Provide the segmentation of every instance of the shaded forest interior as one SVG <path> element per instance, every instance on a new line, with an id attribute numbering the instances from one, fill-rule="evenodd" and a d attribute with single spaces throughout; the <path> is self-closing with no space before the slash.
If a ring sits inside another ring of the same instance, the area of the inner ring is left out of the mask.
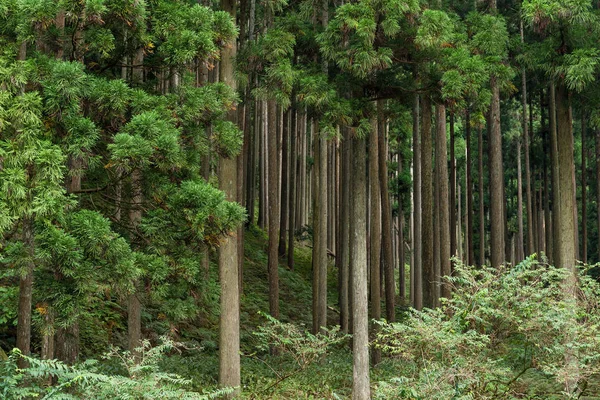
<path id="1" fill-rule="evenodd" d="M 0 0 L 0 377 L 0 395 L 7 399 L 64 398 L 368 398 L 446 399 L 451 398 L 599 398 L 600 394 L 600 141 L 600 6 L 597 2 L 548 0 L 456 2 L 403 0 L 315 1 L 64 0 L 58 1 Z"/>

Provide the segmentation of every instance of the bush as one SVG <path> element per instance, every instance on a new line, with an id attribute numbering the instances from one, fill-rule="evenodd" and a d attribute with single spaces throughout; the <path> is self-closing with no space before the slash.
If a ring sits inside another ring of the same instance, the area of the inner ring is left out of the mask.
<path id="1" fill-rule="evenodd" d="M 590 378 L 600 372 L 600 311 L 598 302 L 600 285 L 582 271 L 578 276 L 577 301 L 565 294 L 564 282 L 571 272 L 528 259 L 513 267 L 473 269 L 457 262 L 454 275 L 447 280 L 453 285 L 453 298 L 444 300 L 442 307 L 434 310 L 410 311 L 410 316 L 400 323 L 383 324 L 376 345 L 405 363 L 404 376 L 380 384 L 378 396 L 420 399 L 477 398 L 509 398 L 535 394 L 547 398 L 569 382 L 576 382 L 576 388 L 563 392 L 560 396 L 574 397 L 582 395 Z M 533 378 L 534 383 L 523 384 Z"/>
<path id="2" fill-rule="evenodd" d="M 162 372 L 157 365 L 166 353 L 175 349 L 177 344 L 167 338 L 163 338 L 161 344 L 153 348 L 146 340 L 138 350 L 139 354 L 138 359 L 128 352 L 120 351 L 114 348 L 104 356 L 104 358 L 118 361 L 122 374 L 108 373 L 102 370 L 102 364 L 95 360 L 88 360 L 81 364 L 71 367 L 56 360 L 41 360 L 22 355 L 18 350 L 13 350 L 9 359 L 0 364 L 0 398 L 10 400 L 36 398 L 58 400 L 90 399 L 103 400 L 126 399 L 130 400 L 145 399 L 206 399 L 215 398 L 232 392 L 232 389 L 223 389 L 206 394 L 191 391 L 187 389 L 192 382 L 178 375 Z M 31 365 L 25 369 L 17 368 L 16 361 L 22 357 Z M 55 385 L 49 385 L 53 380 Z"/>

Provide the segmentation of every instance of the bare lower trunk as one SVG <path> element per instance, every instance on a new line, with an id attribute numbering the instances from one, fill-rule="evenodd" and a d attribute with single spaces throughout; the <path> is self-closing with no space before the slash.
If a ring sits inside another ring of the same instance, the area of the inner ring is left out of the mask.
<path id="1" fill-rule="evenodd" d="M 581 201 L 582 228 L 581 253 L 581 260 L 585 263 L 587 263 L 587 173 L 586 169 L 587 167 L 586 162 L 587 154 L 586 125 L 585 112 L 582 111 L 581 123 L 582 135 L 581 178 L 581 190 L 582 194 Z"/>
<path id="2" fill-rule="evenodd" d="M 351 245 L 350 250 L 350 260 L 352 273 L 353 353 L 353 377 L 352 400 L 365 400 L 370 399 L 369 356 L 369 347 L 367 301 L 367 265 L 366 242 L 366 189 L 366 152 L 363 140 L 354 139 L 352 154 L 352 196 L 350 218 L 351 223 L 350 230 Z"/>
<path id="3" fill-rule="evenodd" d="M 503 264 L 505 256 L 505 244 L 503 196 L 503 189 L 504 185 L 503 178 L 502 151 L 502 141 L 500 125 L 500 110 L 499 87 L 497 79 L 494 75 L 490 81 L 492 96 L 492 101 L 489 116 L 489 152 L 490 174 L 490 199 L 491 237 L 491 266 L 497 268 Z"/>
<path id="4" fill-rule="evenodd" d="M 289 186 L 288 215 L 288 253 L 287 262 L 289 270 L 294 270 L 294 234 L 296 226 L 296 200 L 298 191 L 296 187 L 297 182 L 296 175 L 296 171 L 297 157 L 296 153 L 297 131 L 297 112 L 295 98 L 293 94 L 292 101 L 290 131 L 290 161 L 289 170 L 290 182 Z"/>
<path id="5" fill-rule="evenodd" d="M 449 195 L 448 190 L 448 164 L 447 153 L 446 130 L 446 110 L 444 104 L 438 104 L 436 107 L 437 137 L 436 142 L 436 161 L 438 166 L 439 202 L 439 223 L 438 227 L 440 234 L 440 252 L 441 274 L 441 296 L 445 298 L 450 298 L 451 294 L 450 285 L 443 277 L 449 277 L 451 274 L 451 265 L 450 232 L 449 203 L 448 199 Z M 452 226 L 453 231 L 456 226 Z"/>
<path id="6" fill-rule="evenodd" d="M 281 158 L 281 200 L 280 204 L 281 208 L 278 252 L 281 257 L 286 256 L 286 226 L 288 219 L 288 182 L 289 184 L 288 175 L 289 167 L 288 169 L 289 133 L 289 123 L 290 109 L 284 113 L 283 120 Z"/>
<path id="7" fill-rule="evenodd" d="M 468 251 L 466 252 L 465 259 L 467 265 L 475 265 L 474 246 L 474 220 L 473 191 L 472 168 L 471 134 L 470 110 L 467 109 L 465 121 L 466 139 L 466 205 L 465 203 L 467 223 L 466 227 L 467 247 Z"/>
<path id="8" fill-rule="evenodd" d="M 421 148 L 419 135 L 420 133 L 419 120 L 419 96 L 415 95 L 413 107 L 413 203 L 413 237 L 412 244 L 414 257 L 413 266 L 411 273 L 412 278 L 411 285 L 412 290 L 411 295 L 414 307 L 419 311 L 422 307 L 423 302 L 422 281 L 422 261 L 421 212 Z"/>
<path id="9" fill-rule="evenodd" d="M 553 259 L 554 265 L 561 265 L 562 262 L 560 258 L 560 238 L 562 233 L 561 220 L 559 217 L 561 212 L 560 193 L 559 167 L 558 154 L 556 106 L 556 99 L 554 82 L 551 81 L 549 93 L 550 131 L 551 145 L 552 179 L 552 192 L 553 196 L 552 207 L 553 229 L 554 233 L 553 240 Z"/>
<path id="10" fill-rule="evenodd" d="M 460 214 L 457 219 L 456 206 L 456 187 L 457 183 L 456 172 L 455 147 L 455 137 L 454 114 L 452 111 L 450 114 L 450 158 L 449 162 L 450 166 L 450 200 L 449 204 L 450 214 L 450 252 L 451 256 L 457 255 L 457 220 L 460 222 Z"/>
<path id="11" fill-rule="evenodd" d="M 421 187 L 422 195 L 422 281 L 423 295 L 423 306 L 431 308 L 435 306 L 435 283 L 434 248 L 433 244 L 434 242 L 433 219 L 434 215 L 433 204 L 433 189 L 432 160 L 433 144 L 431 130 L 431 105 L 429 97 L 424 95 L 422 98 L 422 103 L 421 112 L 422 116 L 421 145 L 421 171 L 422 183 Z"/>
<path id="12" fill-rule="evenodd" d="M 231 387 L 236 388 L 229 398 L 239 394 L 241 378 L 240 361 L 240 281 L 241 265 L 239 261 L 239 257 L 243 251 L 242 238 L 243 231 L 241 226 L 236 235 L 226 238 L 219 248 L 218 264 L 219 268 L 219 278 L 221 290 L 220 304 L 219 349 L 219 386 L 224 387 Z M 243 192 L 238 183 L 242 183 L 243 167 L 239 165 L 239 159 L 243 159 L 243 155 L 237 158 L 219 158 L 219 187 L 225 194 L 228 201 L 242 201 L 239 197 Z M 220 67 L 220 78 L 222 82 L 235 89 L 234 68 L 233 62 L 236 54 L 236 44 L 234 42 L 222 49 Z M 221 0 L 221 8 L 235 18 L 237 0 Z M 230 111 L 228 117 L 231 122 L 239 122 L 235 111 Z"/>
<path id="13" fill-rule="evenodd" d="M 341 157 L 342 164 L 341 173 L 341 219 L 339 235 L 340 250 L 340 254 L 336 255 L 336 261 L 339 257 L 340 282 L 339 285 L 340 300 L 340 324 L 342 332 L 348 332 L 349 323 L 349 250 L 350 198 L 350 189 L 351 181 L 350 177 L 351 155 L 351 147 L 350 145 L 351 139 L 347 128 L 342 128 L 344 133 L 343 137 Z"/>
<path id="14" fill-rule="evenodd" d="M 482 128 L 479 126 L 478 133 L 478 179 L 479 213 L 479 266 L 485 265 L 485 221 L 484 198 L 483 169 L 483 137 Z"/>
<path id="15" fill-rule="evenodd" d="M 523 209 L 522 202 L 523 204 L 522 193 L 522 182 L 521 159 L 521 140 L 517 139 L 517 203 L 518 236 L 517 236 L 515 256 L 518 263 L 524 258 L 523 241 L 523 232 L 524 234 L 523 225 Z"/>
<path id="16" fill-rule="evenodd" d="M 386 125 L 383 114 L 383 100 L 378 100 L 377 104 L 378 116 L 377 131 L 378 129 L 378 163 L 379 181 L 381 201 L 381 226 L 382 232 L 381 236 L 382 244 L 382 253 L 384 264 L 385 290 L 386 317 L 389 322 L 395 321 L 395 297 L 396 289 L 394 271 L 392 233 L 392 215 L 389 195 L 388 180 L 387 155 L 387 132 Z"/>
<path id="17" fill-rule="evenodd" d="M 573 212 L 575 205 L 573 175 L 574 177 L 574 166 L 572 120 L 569 94 L 565 86 L 559 85 L 556 92 L 557 132 L 558 170 L 560 191 L 559 195 L 560 207 L 559 218 L 560 222 L 559 257 L 560 262 L 559 267 L 567 269 L 570 273 L 564 283 L 564 292 L 566 303 L 574 307 L 576 301 L 577 277 L 575 260 L 576 254 L 576 244 L 575 240 L 576 224 Z M 579 378 L 579 370 L 577 354 L 572 348 L 568 347 L 564 354 L 569 377 L 565 383 L 565 391 L 570 394 L 576 391 Z M 571 336 L 567 340 L 575 340 Z"/>
<path id="18" fill-rule="evenodd" d="M 279 318 L 279 285 L 278 262 L 278 251 L 277 246 L 278 242 L 279 216 L 278 175 L 279 166 L 277 157 L 278 153 L 277 148 L 276 119 L 276 104 L 274 100 L 268 100 L 268 123 L 269 131 L 267 136 L 268 140 L 268 218 L 268 260 L 269 300 L 270 314 L 275 318 Z"/>
<path id="19" fill-rule="evenodd" d="M 381 241 L 381 208 L 379 181 L 378 144 L 377 120 L 373 119 L 371 125 L 371 132 L 369 138 L 368 173 L 369 171 L 369 201 L 370 205 L 369 230 L 369 250 L 370 289 L 371 309 L 371 319 L 381 319 L 381 301 L 380 296 L 381 292 L 380 288 L 381 284 L 380 267 Z M 371 353 L 373 365 L 378 364 L 381 360 L 381 351 L 375 347 Z"/>

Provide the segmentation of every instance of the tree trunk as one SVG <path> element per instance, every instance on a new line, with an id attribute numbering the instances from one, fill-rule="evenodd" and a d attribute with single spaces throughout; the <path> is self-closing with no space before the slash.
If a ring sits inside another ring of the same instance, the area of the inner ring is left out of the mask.
<path id="1" fill-rule="evenodd" d="M 377 120 L 373 118 L 371 122 L 371 131 L 369 137 L 368 171 L 369 175 L 368 179 L 369 189 L 369 208 L 370 212 L 369 223 L 369 250 L 370 286 L 371 312 L 371 319 L 381 319 L 381 283 L 380 266 L 381 244 L 381 206 L 379 182 L 378 143 Z M 381 351 L 374 347 L 371 352 L 373 366 L 377 364 L 381 361 Z"/>
<path id="2" fill-rule="evenodd" d="M 379 183 L 381 199 L 381 227 L 382 253 L 384 264 L 385 290 L 386 316 L 389 323 L 395 321 L 395 281 L 393 255 L 392 230 L 392 215 L 389 195 L 388 180 L 387 155 L 387 132 L 383 112 L 383 100 L 377 100 L 377 111 L 378 115 L 377 119 L 378 141 L 378 161 Z"/>
<path id="3" fill-rule="evenodd" d="M 433 190 L 432 159 L 433 143 L 431 131 L 431 104 L 428 95 L 422 96 L 422 103 L 421 112 L 422 116 L 421 145 L 422 209 L 422 276 L 423 306 L 431 308 L 435 307 L 435 282 L 434 249 L 433 245 L 434 241 L 433 222 L 434 213 L 433 206 Z"/>
<path id="4" fill-rule="evenodd" d="M 467 224 L 466 228 L 467 244 L 466 265 L 475 265 L 474 246 L 474 217 L 473 194 L 472 165 L 471 136 L 471 131 L 470 110 L 467 108 L 465 119 L 466 141 L 466 201 L 465 208 L 466 206 Z"/>
<path id="5" fill-rule="evenodd" d="M 479 264 L 480 267 L 485 265 L 485 220 L 484 199 L 483 166 L 483 134 L 482 129 L 480 126 L 478 129 L 478 174 L 479 178 L 478 182 L 479 208 Z"/>
<path id="6" fill-rule="evenodd" d="M 277 130 L 277 109 L 275 100 L 267 100 L 268 133 L 267 137 L 268 141 L 268 168 L 267 172 L 268 186 L 268 196 L 267 200 L 268 208 L 268 258 L 269 304 L 270 314 L 275 318 L 279 318 L 279 286 L 278 263 L 278 242 L 279 216 L 280 218 L 278 187 L 278 170 L 279 172 L 277 141 L 278 141 Z"/>
<path id="7" fill-rule="evenodd" d="M 524 257 L 523 242 L 524 239 L 523 234 L 523 209 L 522 202 L 523 204 L 522 193 L 522 182 L 521 159 L 521 142 L 520 138 L 517 138 L 517 205 L 518 235 L 516 245 L 516 255 L 515 253 L 516 261 L 518 262 L 522 261 Z"/>
<path id="8" fill-rule="evenodd" d="M 526 197 L 527 230 L 527 243 L 526 250 L 528 255 L 533 253 L 534 249 L 534 239 L 532 207 L 531 178 L 531 172 L 529 152 L 528 112 L 527 111 L 527 95 L 526 74 L 525 69 L 522 69 L 521 79 L 522 77 L 522 125 L 525 157 Z M 524 39 L 523 22 L 521 21 L 520 25 L 521 43 L 524 43 Z"/>
<path id="9" fill-rule="evenodd" d="M 581 163 L 581 188 L 582 194 L 581 205 L 582 213 L 581 211 L 582 219 L 582 239 L 581 246 L 582 244 L 581 260 L 587 265 L 587 176 L 586 165 L 587 151 L 586 128 L 587 130 L 585 112 L 582 110 L 581 125 L 582 132 L 581 133 L 582 148 Z"/>
<path id="10" fill-rule="evenodd" d="M 560 215 L 560 210 L 561 206 L 560 199 L 560 190 L 558 148 L 556 102 L 556 98 L 554 82 L 551 82 L 549 93 L 549 110 L 550 116 L 549 118 L 551 145 L 552 175 L 552 192 L 553 196 L 552 203 L 552 221 L 554 234 L 553 237 L 553 261 L 556 266 L 561 265 L 560 255 L 561 253 L 560 246 L 562 231 Z"/>
<path id="11" fill-rule="evenodd" d="M 455 135 L 454 116 L 454 112 L 450 112 L 450 162 L 450 201 L 449 205 L 450 215 L 450 252 L 451 256 L 457 255 L 457 224 L 456 201 L 456 187 L 457 183 L 456 172 L 455 145 Z M 460 215 L 457 220 L 460 221 Z"/>
<path id="12" fill-rule="evenodd" d="M 505 238 L 504 226 L 503 189 L 504 185 L 503 178 L 502 151 L 502 141 L 500 123 L 500 104 L 499 87 L 496 76 L 492 76 L 490 83 L 492 98 L 489 115 L 489 146 L 490 180 L 490 194 L 491 244 L 491 267 L 498 268 L 503 264 L 505 256 L 505 246 L 504 242 Z"/>
<path id="13" fill-rule="evenodd" d="M 289 127 L 290 111 L 289 109 L 284 112 L 283 120 L 281 156 L 281 203 L 281 211 L 279 233 L 278 253 L 283 258 L 286 254 L 286 224 L 289 218 L 287 214 L 288 212 L 288 173 L 289 169 L 288 167 L 289 135 L 290 131 Z"/>
<path id="14" fill-rule="evenodd" d="M 353 377 L 352 400 L 365 400 L 370 399 L 369 356 L 369 347 L 367 301 L 367 275 L 366 232 L 366 212 L 367 207 L 366 200 L 366 149 L 363 141 L 353 138 L 352 161 L 352 195 L 350 217 L 350 236 L 351 240 L 350 255 L 350 260 L 352 275 L 352 310 L 353 316 L 352 320 L 353 328 Z"/>
<path id="15" fill-rule="evenodd" d="M 341 174 L 341 220 L 338 241 L 340 245 L 340 251 L 335 260 L 339 258 L 340 284 L 339 282 L 340 324 L 342 332 L 347 333 L 349 326 L 349 252 L 350 196 L 350 190 L 351 180 L 350 176 L 351 160 L 351 138 L 347 127 L 342 127 L 343 135 L 341 159 L 342 163 Z"/>
<path id="16" fill-rule="evenodd" d="M 595 145 L 596 167 L 596 197 L 597 227 L 597 231 L 600 238 L 600 128 L 596 128 L 595 133 Z M 595 260 L 598 262 L 599 260 Z M 599 256 L 600 259 L 600 253 Z"/>
<path id="17" fill-rule="evenodd" d="M 438 228 L 440 232 L 440 251 L 441 273 L 441 296 L 449 299 L 451 295 L 450 284 L 445 281 L 443 277 L 448 277 L 451 275 L 450 222 L 449 214 L 448 199 L 449 195 L 448 190 L 448 165 L 447 152 L 446 129 L 446 107 L 442 104 L 436 104 L 436 111 L 437 132 L 436 147 L 436 160 L 438 167 L 439 203 L 439 223 Z M 455 226 L 451 226 L 454 231 Z"/>
<path id="18" fill-rule="evenodd" d="M 290 180 L 289 189 L 288 212 L 288 268 L 293 271 L 294 269 L 294 236 L 296 225 L 296 200 L 298 191 L 296 186 L 297 182 L 296 176 L 297 154 L 296 156 L 297 128 L 297 111 L 295 95 L 292 95 L 291 119 L 290 126 L 290 157 L 289 174 Z"/>
<path id="19" fill-rule="evenodd" d="M 421 192 L 422 188 L 421 183 L 421 147 L 419 135 L 420 134 L 419 103 L 419 96 L 415 94 L 412 113 L 413 115 L 413 233 L 412 244 L 414 257 L 413 262 L 413 267 L 411 271 L 412 280 L 411 283 L 411 293 L 412 303 L 415 309 L 422 310 L 423 300 L 422 269 L 422 231 L 421 218 L 422 214 L 421 209 Z"/>
<path id="20" fill-rule="evenodd" d="M 556 91 L 557 146 L 558 152 L 559 198 L 560 205 L 559 216 L 560 235 L 559 244 L 559 267 L 566 269 L 570 272 L 564 283 L 564 292 L 566 303 L 573 306 L 576 301 L 577 278 L 576 259 L 576 243 L 575 239 L 576 223 L 573 211 L 575 206 L 574 185 L 574 162 L 573 147 L 572 118 L 569 93 L 564 85 L 560 84 Z M 569 378 L 566 383 L 565 391 L 573 394 L 577 386 L 579 372 L 576 354 L 573 349 L 568 348 L 565 352 L 566 365 L 569 370 Z M 567 340 L 574 340 L 570 336 Z"/>
<path id="21" fill-rule="evenodd" d="M 317 122 L 314 120 L 312 126 L 315 133 L 313 142 L 315 159 L 314 167 L 313 196 L 313 247 L 312 251 L 313 273 L 313 333 L 317 333 L 321 327 L 325 327 L 327 323 L 327 213 L 327 145 L 325 138 L 321 134 L 316 132 Z"/>
<path id="22" fill-rule="evenodd" d="M 224 387 L 232 387 L 237 388 L 229 398 L 239 394 L 240 380 L 240 301 L 239 276 L 240 268 L 238 259 L 239 253 L 238 243 L 243 239 L 238 234 L 227 238 L 220 244 L 218 261 L 220 286 L 221 286 L 219 340 L 219 386 Z M 219 184 L 228 201 L 238 201 L 238 162 L 237 157 L 230 158 L 220 157 L 219 162 Z M 221 58 L 219 74 L 221 81 L 235 90 L 237 86 L 234 76 L 234 62 L 237 47 L 234 40 L 229 46 L 225 46 L 221 51 Z M 237 4 L 237 0 L 221 0 L 221 8 L 235 19 Z M 229 111 L 228 120 L 237 124 L 236 111 Z"/>

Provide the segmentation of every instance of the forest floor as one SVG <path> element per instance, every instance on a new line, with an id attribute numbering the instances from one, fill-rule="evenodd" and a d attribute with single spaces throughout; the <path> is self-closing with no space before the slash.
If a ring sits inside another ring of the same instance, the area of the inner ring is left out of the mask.
<path id="1" fill-rule="evenodd" d="M 260 348 L 260 341 L 253 332 L 268 321 L 259 312 L 268 312 L 268 283 L 267 274 L 266 233 L 254 227 L 245 233 L 244 274 L 243 294 L 241 298 L 241 342 L 242 398 L 251 399 L 347 399 L 351 397 L 352 377 L 352 356 L 348 341 L 335 346 L 316 362 L 300 367 L 290 355 L 272 356 Z M 291 272 L 285 265 L 285 260 L 280 259 L 280 321 L 289 322 L 309 331 L 312 319 L 311 248 L 304 242 L 297 242 L 295 253 L 295 269 Z M 174 372 L 193 381 L 195 391 L 209 391 L 217 388 L 219 367 L 218 354 L 218 332 L 214 324 L 203 331 L 204 339 L 201 343 L 202 350 L 188 351 L 173 355 L 164 360 L 162 366 L 166 372 Z M 386 396 L 376 396 L 378 387 L 403 376 L 414 374 L 416 365 L 403 360 L 383 356 L 383 361 L 371 370 L 371 382 L 373 398 L 390 398 Z M 497 398 L 562 399 L 560 386 L 555 385 L 546 377 L 533 370 L 524 374 L 515 384 L 515 390 L 530 393 L 544 393 L 544 396 L 502 397 Z M 328 302 L 330 306 L 328 320 L 330 325 L 338 325 L 337 273 L 331 260 L 329 269 Z M 600 396 L 592 395 L 600 392 L 597 382 L 592 382 L 582 399 L 599 400 Z M 405 307 L 399 306 L 397 314 L 400 319 L 405 315 Z M 211 265 L 212 270 L 216 272 L 216 265 Z M 408 397 L 400 397 L 426 399 L 426 397 Z"/>

